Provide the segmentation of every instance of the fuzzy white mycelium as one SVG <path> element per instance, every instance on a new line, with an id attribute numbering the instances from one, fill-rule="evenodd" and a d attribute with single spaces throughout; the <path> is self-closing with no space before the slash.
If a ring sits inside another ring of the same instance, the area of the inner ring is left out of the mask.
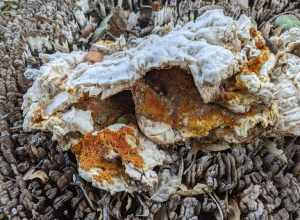
<path id="1" fill-rule="evenodd" d="M 137 186 L 148 186 L 144 189 L 151 190 L 158 179 L 154 167 L 170 160 L 167 152 L 159 149 L 158 144 L 165 145 L 185 141 L 193 137 L 199 141 L 204 137 L 217 141 L 232 143 L 248 142 L 258 136 L 282 134 L 287 135 L 300 135 L 300 104 L 299 100 L 300 82 L 300 58 L 292 52 L 300 41 L 300 29 L 292 29 L 279 37 L 283 43 L 282 49 L 275 55 L 268 49 L 263 38 L 249 18 L 243 15 L 237 20 L 224 15 L 223 10 L 211 10 L 206 12 L 195 21 L 176 28 L 163 36 L 153 35 L 137 40 L 134 46 L 105 55 L 102 61 L 91 63 L 86 58 L 88 52 L 74 52 L 67 54 L 58 53 L 48 56 L 49 62 L 36 71 L 28 70 L 26 74 L 38 75 L 33 84 L 24 97 L 23 109 L 24 113 L 24 130 L 38 129 L 52 132 L 61 147 L 66 150 L 71 148 L 77 157 L 80 175 L 98 187 L 114 193 L 120 191 L 134 191 L 142 188 Z"/>

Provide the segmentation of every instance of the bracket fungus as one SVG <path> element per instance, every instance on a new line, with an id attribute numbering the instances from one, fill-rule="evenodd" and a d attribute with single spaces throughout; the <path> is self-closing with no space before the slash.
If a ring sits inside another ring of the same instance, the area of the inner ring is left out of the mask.
<path id="1" fill-rule="evenodd" d="M 49 62 L 42 66 L 35 81 L 24 97 L 23 107 L 24 117 L 24 129 L 38 129 L 52 132 L 54 138 L 64 150 L 71 149 L 76 156 L 80 175 L 98 187 L 112 193 L 122 191 L 136 191 L 142 189 L 138 185 L 147 186 L 142 190 L 151 190 L 158 181 L 158 175 L 154 168 L 170 161 L 167 145 L 190 140 L 235 143 L 250 142 L 257 137 L 276 134 L 289 135 L 300 135 L 299 73 L 300 67 L 300 58 L 291 52 L 291 46 L 295 46 L 300 39 L 296 31 L 292 29 L 278 37 L 284 42 L 279 53 L 274 55 L 268 48 L 262 35 L 248 17 L 243 15 L 237 20 L 224 15 L 223 10 L 208 10 L 197 19 L 160 36 L 153 34 L 143 38 L 137 38 L 134 45 L 128 44 L 124 48 L 105 55 L 99 59 L 93 59 L 93 63 L 87 61 L 87 52 L 57 53 L 49 56 Z"/>

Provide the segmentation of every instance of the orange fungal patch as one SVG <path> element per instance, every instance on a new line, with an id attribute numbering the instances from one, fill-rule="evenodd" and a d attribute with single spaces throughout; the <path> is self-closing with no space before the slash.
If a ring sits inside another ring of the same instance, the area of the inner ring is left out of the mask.
<path id="1" fill-rule="evenodd" d="M 142 168 L 144 164 L 142 157 L 138 153 L 138 147 L 137 149 L 138 142 L 137 135 L 134 127 L 130 126 L 124 126 L 115 130 L 111 130 L 110 128 L 106 128 L 95 134 L 87 134 L 82 138 L 78 144 L 73 146 L 72 150 L 76 155 L 80 165 L 81 169 L 88 171 L 92 168 L 99 168 L 102 170 L 96 178 L 99 181 L 112 181 L 112 178 L 115 176 L 125 175 L 123 170 L 122 163 L 131 163 L 138 168 Z M 116 152 L 118 156 L 110 160 L 106 158 L 111 151 Z M 128 138 L 130 138 L 131 142 L 128 142 Z"/>
<path id="2" fill-rule="evenodd" d="M 42 111 L 43 110 L 40 109 L 36 110 L 34 115 L 33 116 L 32 121 L 35 123 L 39 123 L 43 121 Z"/>
<path id="3" fill-rule="evenodd" d="M 261 50 L 261 54 L 258 56 L 250 59 L 245 65 L 241 67 L 241 72 L 253 72 L 257 74 L 258 74 L 261 69 L 262 65 L 269 59 L 269 50 L 267 46 L 266 46 L 263 38 L 259 32 L 254 28 L 252 28 L 250 29 L 250 33 L 251 37 L 255 40 L 255 45 L 257 49 Z"/>
<path id="4" fill-rule="evenodd" d="M 241 72 L 245 72 L 249 73 L 253 72 L 257 74 L 258 74 L 261 69 L 261 68 L 266 61 L 268 60 L 269 56 L 269 51 L 265 50 L 260 54 L 260 55 L 249 60 L 245 65 L 241 67 Z"/>
<path id="5" fill-rule="evenodd" d="M 135 84 L 133 91 L 133 95 L 135 102 L 137 114 L 142 115 L 151 120 L 168 124 L 173 128 L 183 131 L 186 135 L 192 137 L 197 136 L 206 136 L 211 130 L 220 126 L 230 126 L 234 123 L 229 114 L 226 113 L 223 109 L 216 105 L 212 104 L 204 104 L 202 99 L 194 83 L 192 76 L 185 71 L 177 67 L 170 69 L 154 70 L 149 72 L 145 79 L 141 80 Z"/>

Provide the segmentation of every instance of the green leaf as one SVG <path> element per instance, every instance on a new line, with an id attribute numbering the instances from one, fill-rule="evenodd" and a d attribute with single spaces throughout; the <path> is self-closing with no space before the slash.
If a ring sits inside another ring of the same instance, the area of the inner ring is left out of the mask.
<path id="1" fill-rule="evenodd" d="M 282 15 L 278 17 L 277 17 L 275 21 L 275 25 L 280 27 L 284 30 L 288 30 L 295 27 L 299 27 L 300 29 L 300 21 L 296 16 L 292 15 Z"/>

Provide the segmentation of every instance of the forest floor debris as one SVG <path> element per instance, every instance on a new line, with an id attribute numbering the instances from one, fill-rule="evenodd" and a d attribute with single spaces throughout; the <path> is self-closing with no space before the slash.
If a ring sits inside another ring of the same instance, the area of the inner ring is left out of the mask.
<path id="1" fill-rule="evenodd" d="M 1 10 L 0 19 L 0 86 L 0 108 L 1 120 L 0 125 L 1 139 L 0 190 L 1 216 L 4 218 L 8 216 L 12 219 L 61 219 L 65 218 L 82 219 L 110 218 L 121 219 L 141 219 L 140 215 L 146 215 L 150 218 L 168 219 L 214 219 L 220 217 L 220 208 L 225 219 L 229 210 L 234 210 L 235 215 L 241 215 L 241 219 L 298 219 L 300 214 L 299 207 L 299 173 L 300 155 L 299 140 L 289 137 L 281 138 L 275 137 L 252 144 L 238 146 L 217 152 L 192 151 L 192 143 L 185 146 L 179 144 L 171 148 L 173 160 L 182 161 L 184 170 L 181 181 L 191 190 L 199 181 L 212 189 L 218 198 L 213 198 L 206 194 L 185 197 L 174 194 L 164 203 L 152 202 L 146 194 L 119 192 L 112 196 L 101 190 L 96 189 L 84 181 L 80 180 L 84 191 L 72 184 L 74 174 L 77 175 L 75 159 L 71 153 L 57 151 L 55 142 L 51 142 L 51 134 L 34 131 L 29 133 L 20 129 L 23 122 L 21 110 L 22 96 L 31 85 L 31 82 L 23 77 L 25 67 L 35 68 L 43 64 L 50 57 L 43 54 L 56 51 L 67 52 L 79 49 L 86 50 L 90 47 L 90 41 L 81 36 L 83 28 L 90 24 L 95 30 L 103 17 L 108 15 L 104 3 L 99 5 L 96 1 L 82 1 L 77 5 L 72 1 L 39 1 L 4 1 L 4 6 L 0 5 Z M 297 1 L 262 1 L 252 1 L 247 5 L 237 6 L 232 15 L 237 16 L 244 11 L 260 24 L 264 24 L 261 28 L 265 34 L 270 36 L 281 30 L 266 27 L 264 22 L 281 13 L 294 10 L 293 14 L 297 14 Z M 46 178 L 23 179 L 24 175 L 33 168 L 45 172 L 49 179 L 45 182 Z M 158 171 L 177 175 L 180 169 L 179 164 L 173 164 Z M 196 9 L 185 13 L 181 13 L 177 23 L 183 22 L 190 15 L 192 20 Z M 164 29 L 148 29 L 159 34 L 169 33 L 167 25 Z M 223 1 L 216 1 L 220 6 L 224 6 L 228 13 L 233 12 Z M 162 23 L 168 20 L 176 11 L 176 6 Z M 85 2 L 96 11 L 90 10 L 85 6 L 84 2 Z M 286 155 L 287 160 L 282 160 L 282 152 Z M 275 38 L 272 43 L 280 48 Z M 189 8 L 182 3 L 180 8 Z M 275 147 L 268 145 L 271 140 Z M 137 6 L 127 6 L 132 10 Z M 91 202 L 95 207 L 96 211 L 90 206 Z M 161 22 L 154 20 L 154 24 Z M 74 16 L 76 10 L 78 16 Z"/>

